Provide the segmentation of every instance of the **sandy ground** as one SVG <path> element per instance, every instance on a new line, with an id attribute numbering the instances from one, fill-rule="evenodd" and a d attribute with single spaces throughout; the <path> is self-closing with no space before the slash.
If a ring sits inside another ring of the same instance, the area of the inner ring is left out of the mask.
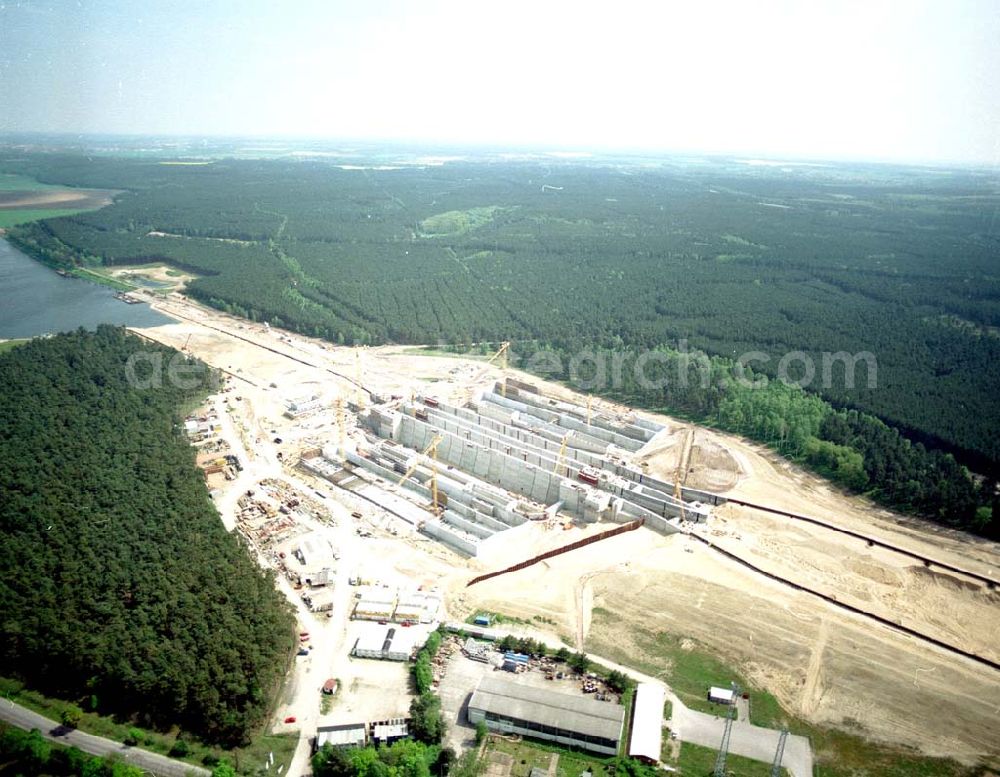
<path id="1" fill-rule="evenodd" d="M 680 535 L 666 537 L 641 529 L 467 589 L 465 584 L 474 574 L 528 558 L 540 549 L 573 541 L 599 528 L 547 531 L 537 525 L 506 533 L 503 542 L 491 543 L 489 559 L 465 560 L 418 535 L 383 536 L 369 551 L 416 578 L 432 578 L 446 591 L 450 615 L 461 618 L 480 608 L 552 621 L 543 627 L 598 652 L 600 644 L 630 644 L 628 627 L 591 626 L 594 605 L 620 614 L 623 624 L 689 636 L 739 667 L 796 713 L 813 722 L 833 724 L 882 740 L 971 761 L 979 754 L 1000 752 L 1000 673 L 904 635 L 765 578 Z M 396 347 L 363 349 L 359 371 L 357 352 L 237 320 L 172 296 L 154 306 L 188 320 L 142 332 L 177 348 L 186 345 L 198 357 L 239 377 L 234 387 L 250 405 L 250 428 L 262 438 L 274 431 L 292 439 L 291 449 L 337 441 L 332 414 L 296 423 L 281 419 L 286 398 L 307 394 L 354 399 L 355 389 L 329 369 L 388 394 L 427 393 L 445 398 L 468 395 L 472 377 L 497 378 L 499 370 L 474 361 L 429 357 Z M 764 568 L 999 661 L 1000 597 L 976 582 L 926 569 L 906 557 L 818 527 L 728 504 L 704 530 L 713 541 Z M 741 498 L 813 516 L 1000 580 L 1000 552 L 996 545 L 885 511 L 860 498 L 847 495 L 758 446 L 736 437 L 698 428 L 691 451 L 686 485 L 720 490 Z M 671 427 L 650 443 L 649 471 L 672 480 L 686 423 L 653 415 Z M 568 389 L 546 383 L 546 392 L 571 398 Z M 594 412 L 612 408 L 606 401 L 594 401 Z"/>
<path id="2" fill-rule="evenodd" d="M 0 210 L 37 209 L 96 209 L 111 204 L 115 191 L 91 189 L 57 189 L 55 190 L 8 191 L 0 192 Z"/>
<path id="3" fill-rule="evenodd" d="M 173 288 L 178 289 L 196 277 L 192 274 L 179 271 L 166 265 L 149 264 L 151 265 L 139 265 L 119 266 L 107 269 L 106 273 L 113 277 L 128 281 L 132 276 L 157 282 L 170 284 Z"/>

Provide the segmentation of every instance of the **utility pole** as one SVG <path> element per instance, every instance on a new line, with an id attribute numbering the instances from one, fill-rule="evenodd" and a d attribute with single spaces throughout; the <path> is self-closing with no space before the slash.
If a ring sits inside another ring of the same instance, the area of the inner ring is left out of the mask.
<path id="1" fill-rule="evenodd" d="M 783 729 L 780 734 L 776 752 L 771 771 L 771 777 L 780 777 L 782 766 L 783 753 L 789 732 L 787 729 Z"/>
<path id="2" fill-rule="evenodd" d="M 728 752 L 732 726 L 738 712 L 736 700 L 740 695 L 742 690 L 738 683 L 732 682 L 731 687 L 733 691 L 733 703 L 728 712 L 726 719 L 722 740 L 714 768 L 713 777 L 726 777 L 726 769 L 725 765 Z"/>

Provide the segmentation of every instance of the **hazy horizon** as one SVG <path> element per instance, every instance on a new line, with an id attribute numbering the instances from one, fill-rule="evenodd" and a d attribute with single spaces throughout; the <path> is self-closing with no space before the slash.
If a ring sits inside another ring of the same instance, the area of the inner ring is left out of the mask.
<path id="1" fill-rule="evenodd" d="M 1000 160 L 1000 46 L 1000 12 L 992 2 L 772 2 L 750 5 L 719 1 L 700 5 L 620 3 L 611 12 L 562 3 L 510 4 L 496 10 L 443 1 L 415 6 L 391 1 L 360 9 L 345 3 L 302 3 L 290 8 L 258 0 L 242 3 L 151 2 L 140 7 L 112 0 L 88 3 L 20 2 L 0 5 L 0 132 L 198 139 L 267 139 L 290 142 L 372 143 L 650 154 L 707 154 L 783 159 L 995 166 Z"/>

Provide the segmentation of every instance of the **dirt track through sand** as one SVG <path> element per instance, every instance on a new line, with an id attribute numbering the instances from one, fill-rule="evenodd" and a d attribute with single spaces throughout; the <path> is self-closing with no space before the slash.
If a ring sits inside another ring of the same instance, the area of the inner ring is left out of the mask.
<path id="1" fill-rule="evenodd" d="M 815 645 L 812 652 L 806 674 L 805 684 L 803 689 L 800 713 L 807 718 L 812 717 L 819 705 L 823 692 L 822 678 L 823 656 L 828 637 L 828 621 L 824 618 L 820 623 Z"/>

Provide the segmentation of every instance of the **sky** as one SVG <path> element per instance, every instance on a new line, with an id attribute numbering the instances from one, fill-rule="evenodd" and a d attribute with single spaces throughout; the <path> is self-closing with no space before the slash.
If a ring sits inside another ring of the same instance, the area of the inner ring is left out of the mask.
<path id="1" fill-rule="evenodd" d="M 0 132 L 266 136 L 407 141 L 557 149 L 732 153 L 787 158 L 954 162 L 1000 165 L 1000 3 L 996 0 L 738 0 L 651 1 L 605 0 L 462 1 L 206 0 L 0 0 Z"/>

